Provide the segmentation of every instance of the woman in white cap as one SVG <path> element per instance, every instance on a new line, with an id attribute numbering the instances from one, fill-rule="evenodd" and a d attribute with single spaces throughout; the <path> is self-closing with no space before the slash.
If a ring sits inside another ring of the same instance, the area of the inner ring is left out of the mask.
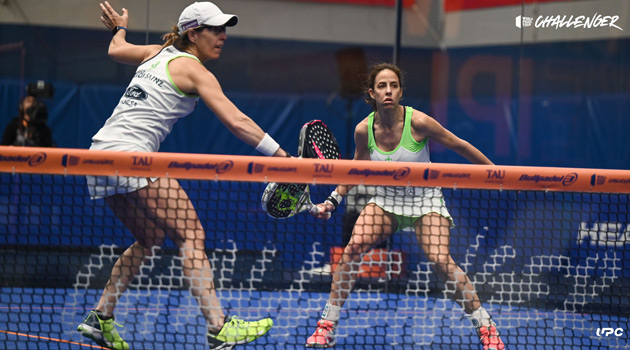
<path id="1" fill-rule="evenodd" d="M 268 156 L 290 156 L 250 118 L 240 111 L 224 94 L 215 76 L 205 68 L 202 62 L 219 58 L 226 38 L 226 27 L 237 25 L 237 16 L 223 13 L 217 6 L 209 2 L 197 2 L 185 8 L 172 32 L 164 35 L 165 45 L 132 45 L 125 40 L 129 12 L 123 8 L 121 16 L 107 3 L 100 4 L 102 12 L 101 21 L 113 34 L 108 53 L 110 57 L 119 62 L 138 66 L 136 73 L 111 116 L 93 138 L 91 149 L 104 150 L 157 152 L 161 143 L 170 132 L 176 121 L 192 112 L 200 97 L 225 126 L 238 138 Z M 119 298 L 139 271 L 142 262 L 152 254 L 152 247 L 161 246 L 167 236 L 180 247 L 184 279 L 192 294 L 197 300 L 208 327 L 207 338 L 211 349 L 230 349 L 236 345 L 253 341 L 267 332 L 274 322 L 268 318 L 253 322 L 246 322 L 235 317 L 225 317 L 214 287 L 212 270 L 205 252 L 205 232 L 190 199 L 176 180 L 171 178 L 103 177 L 87 176 L 91 198 L 104 198 L 117 217 L 133 235 L 136 241 L 119 258 L 113 268 L 110 278 L 96 307 L 78 327 L 79 332 L 102 346 L 112 349 L 128 349 L 129 345 L 124 341 L 116 330 L 113 313 Z"/>

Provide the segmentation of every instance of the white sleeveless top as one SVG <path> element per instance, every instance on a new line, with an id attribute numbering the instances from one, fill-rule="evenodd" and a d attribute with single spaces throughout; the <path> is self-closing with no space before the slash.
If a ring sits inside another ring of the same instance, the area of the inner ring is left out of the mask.
<path id="1" fill-rule="evenodd" d="M 177 88 L 171 79 L 168 64 L 171 60 L 181 57 L 188 57 L 192 58 L 201 64 L 198 58 L 188 53 L 180 51 L 171 46 L 164 48 L 155 56 L 142 63 L 138 68 L 134 76 L 111 116 L 93 138 L 93 144 L 92 149 L 102 149 L 107 143 L 126 144 L 125 148 L 129 151 L 137 151 L 158 152 L 161 143 L 170 132 L 177 120 L 190 114 L 194 109 L 200 96 L 185 94 Z M 197 64 L 191 60 L 190 64 Z"/>
<path id="2" fill-rule="evenodd" d="M 398 230 L 413 226 L 416 219 L 430 213 L 436 213 L 448 219 L 453 227 L 452 218 L 445 205 L 440 187 L 415 187 L 393 186 L 376 186 L 374 197 L 368 202 L 375 204 L 388 212 L 398 215 Z M 430 156 L 427 138 L 420 142 L 415 140 L 411 132 L 411 122 L 413 110 L 411 107 L 405 107 L 405 119 L 401 139 L 396 149 L 387 152 L 379 149 L 375 140 L 373 127 L 374 121 L 374 112 L 368 116 L 368 149 L 371 161 L 425 162 L 430 164 Z M 412 218 L 408 221 L 402 217 Z"/>

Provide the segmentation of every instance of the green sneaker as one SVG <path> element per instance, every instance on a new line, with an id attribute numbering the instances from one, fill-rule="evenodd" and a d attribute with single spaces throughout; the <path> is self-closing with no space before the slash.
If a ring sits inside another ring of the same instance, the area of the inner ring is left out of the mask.
<path id="1" fill-rule="evenodd" d="M 207 338 L 211 350 L 227 350 L 232 349 L 235 345 L 247 343 L 254 341 L 269 331 L 269 329 L 273 326 L 273 322 L 269 317 L 258 321 L 247 322 L 240 319 L 235 316 L 230 317 L 226 316 L 225 323 L 221 330 L 218 334 L 213 334 L 208 331 Z"/>
<path id="2" fill-rule="evenodd" d="M 91 311 L 83 322 L 77 328 L 80 333 L 84 336 L 91 339 L 101 346 L 111 349 L 120 350 L 128 350 L 129 346 L 120 336 L 115 327 L 115 326 L 122 327 L 121 325 L 114 322 L 114 319 L 102 320 L 95 311 Z"/>

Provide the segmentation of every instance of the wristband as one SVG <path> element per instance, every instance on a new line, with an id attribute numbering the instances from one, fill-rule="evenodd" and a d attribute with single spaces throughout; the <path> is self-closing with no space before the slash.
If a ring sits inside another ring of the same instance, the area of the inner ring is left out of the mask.
<path id="1" fill-rule="evenodd" d="M 116 26 L 116 27 L 112 29 L 112 35 L 115 35 L 118 31 L 122 29 L 123 30 L 127 31 L 127 28 L 123 26 Z"/>
<path id="2" fill-rule="evenodd" d="M 260 152 L 267 156 L 272 156 L 280 147 L 278 143 L 270 136 L 266 133 L 262 139 L 256 147 L 255 149 Z"/>
<path id="3" fill-rule="evenodd" d="M 326 200 L 328 202 L 333 205 L 334 209 L 335 211 L 341 202 L 342 202 L 343 198 L 340 194 L 335 191 L 333 191 L 328 197 Z"/>

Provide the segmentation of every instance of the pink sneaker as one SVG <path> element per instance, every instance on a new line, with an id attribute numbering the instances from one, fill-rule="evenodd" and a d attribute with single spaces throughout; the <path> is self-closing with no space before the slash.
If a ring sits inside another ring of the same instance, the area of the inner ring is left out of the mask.
<path id="1" fill-rule="evenodd" d="M 500 337 L 495 325 L 494 324 L 487 326 L 483 326 L 477 329 L 478 334 L 480 338 L 480 341 L 483 346 L 483 350 L 504 350 L 505 346 Z"/>
<path id="2" fill-rule="evenodd" d="M 306 348 L 326 348 L 333 347 L 336 343 L 335 335 L 336 331 L 336 326 L 333 322 L 326 320 L 321 319 L 317 323 L 317 328 L 313 335 L 312 335 L 307 339 Z"/>

